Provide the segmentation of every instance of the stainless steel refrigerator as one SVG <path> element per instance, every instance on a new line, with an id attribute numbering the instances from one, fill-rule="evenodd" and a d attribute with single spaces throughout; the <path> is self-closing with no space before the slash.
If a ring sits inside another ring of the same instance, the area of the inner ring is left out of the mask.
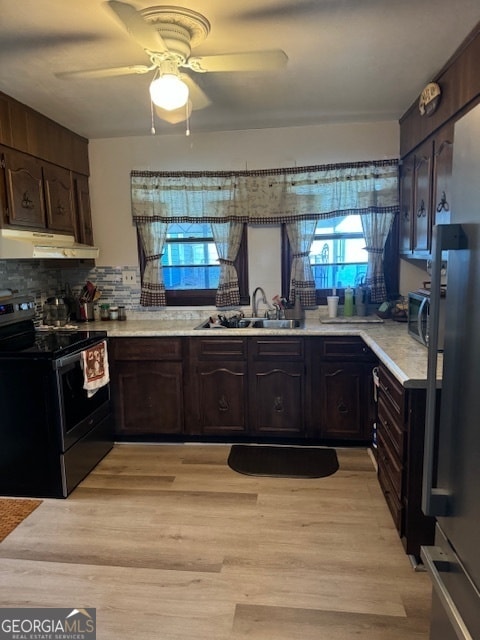
<path id="1" fill-rule="evenodd" d="M 423 511 L 437 518 L 434 546 L 422 548 L 422 558 L 433 584 L 430 640 L 480 640 L 480 104 L 464 116 L 455 124 L 451 205 L 451 225 L 434 226 L 429 361 L 423 492 Z M 437 358 L 436 339 L 438 335 L 437 310 L 439 306 L 440 263 L 448 250 L 448 257 L 445 332 L 440 413 L 435 415 L 435 395 Z"/>

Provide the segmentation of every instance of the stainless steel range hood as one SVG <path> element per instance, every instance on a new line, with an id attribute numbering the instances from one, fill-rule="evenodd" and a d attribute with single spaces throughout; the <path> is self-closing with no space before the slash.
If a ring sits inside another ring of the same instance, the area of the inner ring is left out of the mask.
<path id="1" fill-rule="evenodd" d="M 2 228 L 0 232 L 0 259 L 30 259 L 34 258 L 49 259 L 94 259 L 98 257 L 99 251 L 97 247 L 76 243 L 74 236 L 50 233 L 46 232 L 24 231 Z"/>

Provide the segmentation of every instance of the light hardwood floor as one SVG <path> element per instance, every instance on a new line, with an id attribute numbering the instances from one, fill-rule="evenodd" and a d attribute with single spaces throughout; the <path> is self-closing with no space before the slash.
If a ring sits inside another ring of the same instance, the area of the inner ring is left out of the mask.
<path id="1" fill-rule="evenodd" d="M 378 485 L 372 462 L 366 449 L 337 449 L 340 468 L 332 477 L 309 480 L 248 477 L 230 470 L 226 463 L 229 445 L 117 445 L 67 500 L 47 500 L 0 544 L 0 606 L 96 607 L 98 640 L 152 640 L 324 640 L 427 640 L 431 585 L 426 574 L 414 571 L 402 547 Z"/>

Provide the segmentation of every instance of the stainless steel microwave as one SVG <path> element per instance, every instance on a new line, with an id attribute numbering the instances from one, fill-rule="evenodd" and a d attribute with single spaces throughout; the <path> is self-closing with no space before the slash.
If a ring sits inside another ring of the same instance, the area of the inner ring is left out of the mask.
<path id="1" fill-rule="evenodd" d="M 408 334 L 426 346 L 429 346 L 430 322 L 430 294 L 428 290 L 415 291 L 408 294 Z M 444 344 L 445 320 L 445 297 L 441 297 L 440 300 L 438 338 L 438 350 L 442 352 Z"/>

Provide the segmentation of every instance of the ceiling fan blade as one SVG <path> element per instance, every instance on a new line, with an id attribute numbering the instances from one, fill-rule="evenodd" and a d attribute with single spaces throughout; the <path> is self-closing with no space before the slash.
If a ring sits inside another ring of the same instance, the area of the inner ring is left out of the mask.
<path id="1" fill-rule="evenodd" d="M 191 77 L 186 74 L 180 74 L 180 78 L 186 83 L 189 89 L 189 97 L 193 104 L 193 109 L 197 110 L 205 108 L 211 104 L 211 102 L 209 98 L 199 86 Z"/>
<path id="2" fill-rule="evenodd" d="M 287 55 L 281 50 L 271 50 L 267 51 L 212 55 L 206 56 L 190 57 L 186 66 L 190 67 L 193 71 L 204 72 L 221 72 L 244 71 L 260 71 L 265 70 L 280 69 L 286 66 L 288 59 Z"/>
<path id="3" fill-rule="evenodd" d="M 54 75 L 61 78 L 102 78 L 136 74 L 145 74 L 152 70 L 155 67 L 149 67 L 145 65 L 131 65 L 129 66 L 117 67 L 98 69 L 73 71 L 65 72 L 60 72 Z"/>
<path id="4" fill-rule="evenodd" d="M 187 105 L 171 111 L 163 109 L 155 105 L 155 110 L 158 117 L 163 120 L 171 124 L 176 124 L 185 121 L 191 114 L 193 106 L 192 104 L 192 100 L 189 100 Z"/>
<path id="5" fill-rule="evenodd" d="M 165 43 L 158 32 L 153 25 L 147 23 L 132 5 L 116 0 L 108 0 L 106 3 L 110 9 L 114 12 L 133 39 L 145 50 L 153 52 L 164 52 L 168 51 Z"/>

